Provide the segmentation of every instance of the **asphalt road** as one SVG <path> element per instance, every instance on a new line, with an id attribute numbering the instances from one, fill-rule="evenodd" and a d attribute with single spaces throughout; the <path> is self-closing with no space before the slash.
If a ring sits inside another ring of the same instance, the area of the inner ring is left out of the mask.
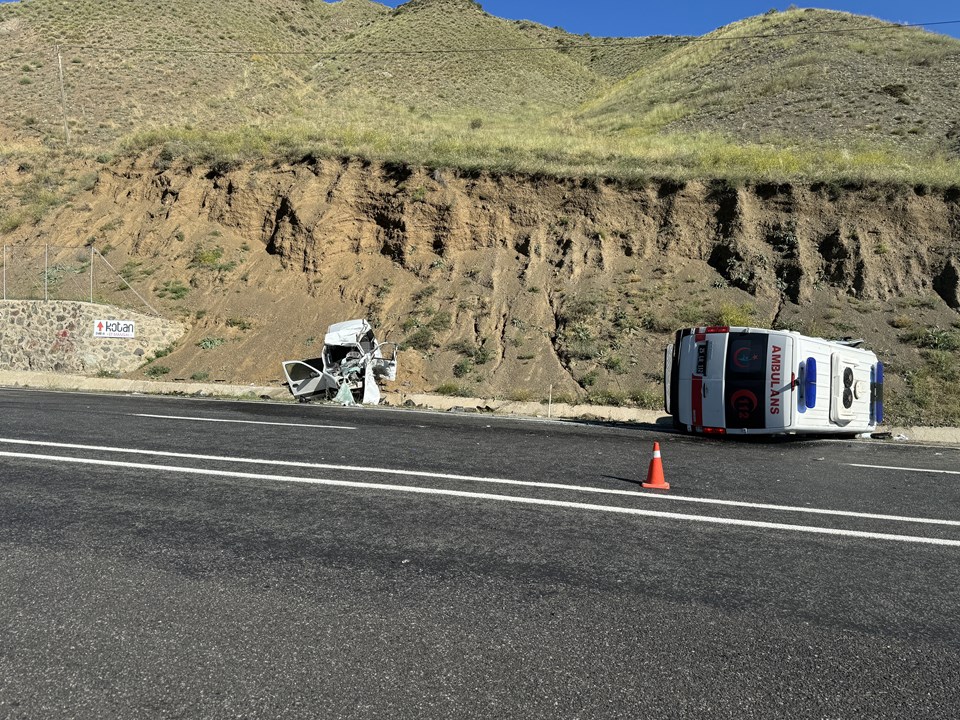
<path id="1" fill-rule="evenodd" d="M 960 697 L 960 449 L 848 440 L 746 443 L 681 437 L 655 428 L 519 420 L 482 415 L 0 390 L 0 718 L 956 718 Z M 669 492 L 641 490 L 654 441 L 660 442 Z"/>

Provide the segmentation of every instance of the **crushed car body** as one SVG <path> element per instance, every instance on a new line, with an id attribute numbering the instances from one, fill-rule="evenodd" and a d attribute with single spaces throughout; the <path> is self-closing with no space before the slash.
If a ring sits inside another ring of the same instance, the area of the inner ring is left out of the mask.
<path id="1" fill-rule="evenodd" d="M 318 397 L 325 399 L 333 398 L 345 405 L 357 403 L 376 405 L 380 400 L 379 380 L 395 381 L 397 369 L 397 347 L 395 343 L 382 343 L 377 340 L 368 321 L 362 318 L 332 324 L 327 328 L 320 357 L 282 362 L 289 390 L 302 403 Z"/>

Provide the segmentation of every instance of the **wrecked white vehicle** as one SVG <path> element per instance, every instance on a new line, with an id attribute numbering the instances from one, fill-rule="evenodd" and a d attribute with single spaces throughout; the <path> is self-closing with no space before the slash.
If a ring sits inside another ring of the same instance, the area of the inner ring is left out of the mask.
<path id="1" fill-rule="evenodd" d="M 379 343 L 367 319 L 358 319 L 332 324 L 327 329 L 320 358 L 282 362 L 289 390 L 300 402 L 306 402 L 319 396 L 324 399 L 332 398 L 345 405 L 360 403 L 377 405 L 381 396 L 377 380 L 395 381 L 397 369 L 397 347 L 395 343 Z"/>

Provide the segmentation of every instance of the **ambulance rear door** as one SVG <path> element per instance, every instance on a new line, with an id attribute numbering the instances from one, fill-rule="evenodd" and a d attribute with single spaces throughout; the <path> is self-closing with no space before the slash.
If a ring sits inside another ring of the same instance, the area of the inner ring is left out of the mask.
<path id="1" fill-rule="evenodd" d="M 751 329 L 731 330 L 726 354 L 724 394 L 725 425 L 730 430 L 742 430 L 746 432 L 781 432 L 793 423 L 794 379 L 792 368 L 794 338 L 787 335 Z"/>
<path id="2" fill-rule="evenodd" d="M 680 375 L 678 405 L 680 422 L 693 428 L 711 427 L 716 428 L 724 427 L 723 385 L 724 381 L 724 361 L 728 335 L 727 328 L 700 328 L 681 338 L 679 371 Z"/>

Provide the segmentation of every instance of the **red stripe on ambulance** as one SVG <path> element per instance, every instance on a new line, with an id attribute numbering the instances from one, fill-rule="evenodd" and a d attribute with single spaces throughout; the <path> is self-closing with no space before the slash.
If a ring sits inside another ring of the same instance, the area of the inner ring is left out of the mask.
<path id="1" fill-rule="evenodd" d="M 702 391 L 703 385 L 703 378 L 696 375 L 692 377 L 691 397 L 692 409 L 692 424 L 695 426 L 702 426 L 703 400 L 703 395 Z"/>

